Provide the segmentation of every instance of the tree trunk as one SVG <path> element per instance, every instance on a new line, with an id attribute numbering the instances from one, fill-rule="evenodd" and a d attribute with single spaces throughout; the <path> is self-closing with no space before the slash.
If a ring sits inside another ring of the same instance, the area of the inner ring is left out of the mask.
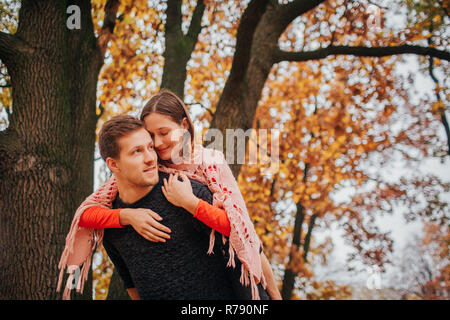
<path id="1" fill-rule="evenodd" d="M 297 209 L 294 226 L 293 234 L 293 238 L 291 247 L 298 251 L 300 248 L 301 242 L 302 226 L 305 216 L 303 212 L 303 207 L 299 201 L 296 205 Z M 281 293 L 283 300 L 288 300 L 291 298 L 294 287 L 296 275 L 292 269 L 288 267 L 286 267 L 283 280 Z M 292 251 L 289 257 L 289 261 L 288 266 L 292 259 Z"/>
<path id="2" fill-rule="evenodd" d="M 295 250 L 300 250 L 302 234 L 302 226 L 305 218 L 304 207 L 299 200 L 296 205 L 296 213 L 294 225 L 293 236 L 291 248 Z M 287 267 L 286 268 L 284 276 L 281 293 L 283 300 L 289 300 L 291 297 L 294 289 L 295 279 L 297 275 L 291 268 Z M 304 174 L 302 182 L 305 183 L 307 178 L 310 165 L 307 162 L 305 165 Z M 289 258 L 288 267 L 293 257 L 291 252 Z M 308 233 L 310 234 L 311 230 L 309 228 Z"/>
<path id="3" fill-rule="evenodd" d="M 196 8 L 194 10 L 189 29 L 186 35 L 183 34 L 181 26 L 182 21 L 181 0 L 169 0 L 167 3 L 167 9 L 166 11 L 167 21 L 165 25 L 165 41 L 164 60 L 165 58 L 161 87 L 171 90 L 183 100 L 184 94 L 184 90 L 187 71 L 187 64 L 190 59 L 201 30 L 201 22 L 205 7 L 203 0 L 198 0 Z"/>
<path id="4" fill-rule="evenodd" d="M 0 57 L 8 69 L 12 84 L 13 110 L 8 128 L 0 134 L 0 253 L 2 257 L 0 261 L 0 299 L 54 299 L 60 297 L 56 292 L 58 273 L 57 266 L 74 212 L 83 199 L 92 192 L 93 178 L 93 162 L 96 120 L 95 108 L 97 77 L 103 61 L 93 32 L 90 1 L 73 1 L 69 3 L 60 0 L 24 1 L 19 12 L 19 25 L 16 35 L 1 36 L 9 40 L 0 44 Z M 81 10 L 81 29 L 71 31 L 66 27 L 67 7 L 71 4 L 77 4 Z M 84 290 L 86 298 L 92 299 L 91 283 L 87 283 Z"/>

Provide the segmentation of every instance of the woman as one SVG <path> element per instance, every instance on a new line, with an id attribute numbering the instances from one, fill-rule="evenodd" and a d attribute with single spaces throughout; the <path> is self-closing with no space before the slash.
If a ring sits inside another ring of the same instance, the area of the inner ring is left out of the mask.
<path id="1" fill-rule="evenodd" d="M 194 144 L 194 129 L 183 102 L 174 94 L 167 90 L 163 90 L 151 98 L 142 111 L 141 118 L 152 137 L 158 156 L 159 170 L 173 175 L 168 181 L 164 181 L 163 191 L 168 201 L 176 205 L 189 191 L 190 182 L 186 177 L 199 181 L 207 185 L 213 194 L 213 206 L 200 201 L 196 209 L 191 211 L 197 218 L 212 228 L 209 253 L 212 253 L 215 237 L 214 229 L 222 233 L 228 249 L 226 255 L 228 259 L 227 266 L 235 266 L 235 253 L 240 265 L 240 282 L 244 285 L 251 284 L 251 297 L 259 300 L 258 282 L 265 287 L 267 278 L 269 282 L 267 290 L 272 299 L 281 299 L 275 284 L 270 266 L 264 255 L 260 255 L 261 243 L 250 220 L 244 201 L 229 167 L 226 162 L 222 153 Z M 66 246 L 59 264 L 61 270 L 58 288 L 60 287 L 63 272 L 67 266 L 83 266 L 81 273 L 81 283 L 86 279 L 90 262 L 90 257 L 95 246 L 100 247 L 104 228 L 117 227 L 119 211 L 110 209 L 117 190 L 113 177 L 95 193 L 86 199 L 75 214 L 70 231 L 66 240 Z M 166 241 L 165 228 L 141 235 L 152 241 Z M 177 180 L 179 174 L 183 177 L 182 181 Z M 66 288 L 65 297 L 70 293 Z M 93 238 L 94 228 L 97 236 Z M 125 209 L 129 210 L 144 210 L 142 209 Z M 225 237 L 230 237 L 228 242 Z"/>

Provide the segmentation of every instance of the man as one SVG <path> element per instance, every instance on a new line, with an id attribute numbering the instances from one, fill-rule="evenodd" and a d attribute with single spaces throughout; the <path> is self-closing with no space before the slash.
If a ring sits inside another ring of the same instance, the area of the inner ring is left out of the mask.
<path id="1" fill-rule="evenodd" d="M 105 123 L 99 137 L 100 153 L 117 180 L 118 194 L 113 204 L 113 208 L 146 208 L 158 213 L 164 224 L 170 228 L 170 236 L 163 242 L 150 242 L 134 230 L 131 225 L 118 229 L 105 229 L 103 244 L 132 299 L 237 299 L 236 288 L 244 288 L 235 277 L 239 273 L 226 267 L 226 258 L 219 253 L 226 251 L 217 240 L 213 251 L 219 254 L 207 255 L 209 236 L 211 229 L 195 218 L 184 209 L 173 205 L 165 198 L 161 189 L 164 178 L 170 178 L 167 174 L 158 172 L 156 153 L 153 148 L 153 141 L 141 121 L 130 116 L 118 116 Z M 212 195 L 206 186 L 191 179 L 192 189 L 196 197 L 212 203 Z M 260 295 L 267 297 L 260 284 Z"/>

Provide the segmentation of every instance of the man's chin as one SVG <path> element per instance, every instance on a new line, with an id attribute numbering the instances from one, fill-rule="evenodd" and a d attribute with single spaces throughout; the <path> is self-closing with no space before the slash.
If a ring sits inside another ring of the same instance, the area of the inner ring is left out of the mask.
<path id="1" fill-rule="evenodd" d="M 156 185 L 159 181 L 159 175 L 157 170 L 151 177 L 148 177 L 144 180 L 146 180 L 146 183 L 147 181 L 149 185 Z"/>

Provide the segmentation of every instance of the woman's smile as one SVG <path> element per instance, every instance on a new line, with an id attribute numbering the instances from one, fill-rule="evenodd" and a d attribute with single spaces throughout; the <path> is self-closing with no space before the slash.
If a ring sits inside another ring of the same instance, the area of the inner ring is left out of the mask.
<path id="1" fill-rule="evenodd" d="M 171 147 L 167 147 L 163 148 L 158 148 L 157 151 L 159 153 L 163 153 L 167 152 L 170 148 Z"/>

